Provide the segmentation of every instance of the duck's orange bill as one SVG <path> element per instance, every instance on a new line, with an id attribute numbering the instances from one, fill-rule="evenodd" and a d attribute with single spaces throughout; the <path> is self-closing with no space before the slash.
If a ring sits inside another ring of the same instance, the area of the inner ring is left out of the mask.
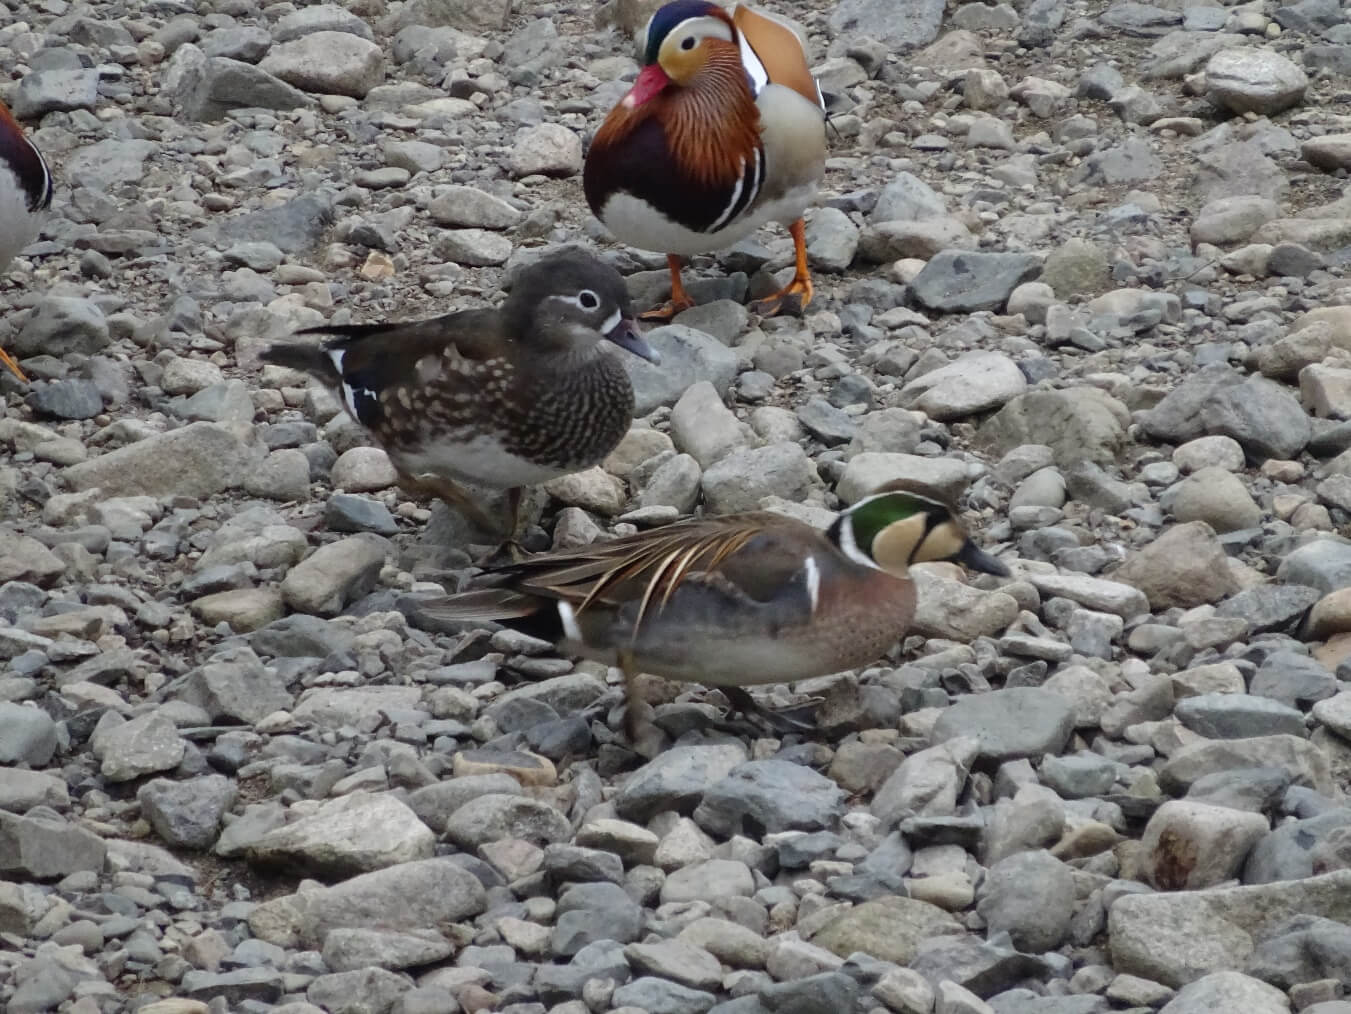
<path id="1" fill-rule="evenodd" d="M 16 361 L 6 352 L 0 347 L 0 362 L 6 367 L 22 382 L 28 383 L 29 379 L 20 368 Z"/>

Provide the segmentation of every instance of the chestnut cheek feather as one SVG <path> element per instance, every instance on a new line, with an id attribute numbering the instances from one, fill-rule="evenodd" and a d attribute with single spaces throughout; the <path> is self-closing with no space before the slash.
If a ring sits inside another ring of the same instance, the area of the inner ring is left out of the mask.
<path id="1" fill-rule="evenodd" d="M 670 83 L 670 79 L 658 64 L 651 64 L 644 67 L 639 74 L 633 86 L 622 101 L 622 105 L 630 109 L 637 108 L 656 96 Z"/>

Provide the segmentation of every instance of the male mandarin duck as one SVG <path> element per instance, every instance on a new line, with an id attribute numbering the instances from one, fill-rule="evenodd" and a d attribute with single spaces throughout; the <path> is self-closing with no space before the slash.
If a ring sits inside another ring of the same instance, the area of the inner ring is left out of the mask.
<path id="1" fill-rule="evenodd" d="M 52 201 L 53 185 L 49 169 L 40 151 L 25 134 L 6 106 L 0 102 L 0 273 L 4 272 L 11 260 L 37 237 L 44 216 Z M 12 357 L 0 348 L 0 362 L 25 383 L 27 378 Z"/>
<path id="2" fill-rule="evenodd" d="M 469 590 L 419 603 L 427 617 L 458 622 L 493 621 L 560 645 L 566 651 L 622 668 L 629 688 L 626 727 L 632 740 L 640 738 L 633 682 L 640 672 L 717 687 L 745 714 L 763 712 L 743 687 L 790 682 L 853 669 L 876 661 L 907 633 L 914 616 L 917 590 L 908 568 L 921 562 L 952 561 L 985 573 L 1007 576 L 1009 568 L 973 543 L 947 499 L 932 490 L 896 480 L 848 507 L 826 531 L 776 513 L 756 512 L 693 520 L 582 547 L 536 555 L 516 564 L 490 569 Z"/>
<path id="3" fill-rule="evenodd" d="M 707 0 L 676 0 L 658 9 L 647 25 L 644 65 L 630 91 L 606 118 L 593 139 L 584 168 L 584 191 L 592 211 L 617 238 L 635 247 L 667 253 L 671 276 L 671 300 L 642 317 L 664 320 L 693 305 L 682 283 L 680 258 L 729 246 L 770 221 L 787 225 L 796 245 L 796 272 L 787 287 L 752 306 L 763 315 L 804 308 L 812 298 L 802 215 L 825 171 L 825 105 L 797 33 L 776 18 L 740 5 L 729 11 Z"/>
<path id="4" fill-rule="evenodd" d="M 424 321 L 320 326 L 299 332 L 334 336 L 318 344 L 291 342 L 271 344 L 261 353 L 264 361 L 308 372 L 340 394 L 345 411 L 367 429 L 388 454 L 405 489 L 433 493 L 486 531 L 499 526 L 460 485 L 462 481 L 508 492 L 507 534 L 514 537 L 522 489 L 600 463 L 619 443 L 631 425 L 635 398 L 629 377 L 617 357 L 601 352 L 603 340 L 656 364 L 661 358 L 635 330 L 625 282 L 616 270 L 580 248 L 564 248 L 523 268 L 502 305 L 495 309 L 465 309 Z"/>

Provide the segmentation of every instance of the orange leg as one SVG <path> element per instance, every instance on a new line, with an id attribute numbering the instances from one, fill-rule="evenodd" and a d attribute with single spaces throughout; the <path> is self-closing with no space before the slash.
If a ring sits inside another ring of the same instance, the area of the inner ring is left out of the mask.
<path id="1" fill-rule="evenodd" d="M 0 363 L 9 369 L 21 382 L 28 383 L 28 379 L 16 362 L 10 355 L 0 348 Z"/>
<path id="2" fill-rule="evenodd" d="M 671 298 L 664 304 L 639 315 L 641 320 L 667 322 L 680 313 L 694 306 L 694 302 L 684 288 L 681 270 L 682 262 L 680 256 L 668 254 L 668 263 L 671 276 Z"/>
<path id="3" fill-rule="evenodd" d="M 811 302 L 814 290 L 809 271 L 805 237 L 805 223 L 800 217 L 788 228 L 794 241 L 796 260 L 795 273 L 788 285 L 778 292 L 752 303 L 751 309 L 762 316 L 773 316 L 784 312 L 801 314 Z"/>

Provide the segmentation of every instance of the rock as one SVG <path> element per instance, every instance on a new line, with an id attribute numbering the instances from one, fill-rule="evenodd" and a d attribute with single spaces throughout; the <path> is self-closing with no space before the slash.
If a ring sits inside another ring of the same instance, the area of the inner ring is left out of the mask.
<path id="1" fill-rule="evenodd" d="M 1267 820 L 1261 815 L 1185 800 L 1170 800 L 1158 808 L 1150 819 L 1141 842 L 1139 862 L 1146 881 L 1163 890 L 1194 890 L 1213 886 L 1228 880 L 1238 872 L 1252 847 L 1268 830 Z"/>
<path id="2" fill-rule="evenodd" d="M 400 969 L 430 964 L 448 957 L 453 953 L 453 945 L 435 930 L 396 931 L 359 927 L 338 927 L 329 931 L 324 939 L 323 954 L 325 964 L 339 972 L 375 967 L 389 969 Z"/>
<path id="3" fill-rule="evenodd" d="M 6 701 L 0 701 L 0 764 L 10 765 L 20 763 L 39 768 L 46 766 L 56 752 L 58 741 L 56 724 L 48 713 L 40 709 Z"/>
<path id="4" fill-rule="evenodd" d="M 832 33 L 866 36 L 879 41 L 889 49 L 906 48 L 926 45 L 938 37 L 943 15 L 943 8 L 929 0 L 912 0 L 899 9 L 876 0 L 842 0 L 831 12 L 829 22 Z"/>
<path id="5" fill-rule="evenodd" d="M 844 813 L 844 793 L 833 781 L 801 765 L 772 759 L 745 763 L 732 770 L 725 778 L 711 786 L 694 812 L 694 820 L 711 833 L 724 837 L 748 833 L 759 835 L 795 829 L 812 830 L 832 827 Z"/>
<path id="6" fill-rule="evenodd" d="M 1208 99 L 1218 105 L 1237 114 L 1252 112 L 1262 115 L 1273 114 L 1301 102 L 1309 82 L 1307 76 L 1295 63 L 1271 49 L 1250 47 L 1237 47 L 1218 52 L 1206 63 L 1205 76 Z"/>
<path id="7" fill-rule="evenodd" d="M 484 911 L 486 892 L 478 880 L 463 868 L 443 858 L 407 862 L 348 879 L 332 886 L 311 888 L 295 894 L 281 896 L 256 906 L 248 915 L 248 924 L 255 937 L 280 946 L 318 948 L 329 931 L 341 927 L 359 928 L 377 926 L 386 931 L 417 930 L 458 921 Z"/>
<path id="8" fill-rule="evenodd" d="M 625 355 L 622 360 L 635 390 L 635 416 L 643 417 L 661 405 L 674 405 L 689 388 L 701 381 L 709 381 L 720 397 L 725 397 L 736 374 L 737 358 L 732 350 L 712 336 L 681 325 L 669 325 L 648 331 L 643 337 L 662 356 L 661 366 L 655 366 L 635 356 Z"/>
<path id="9" fill-rule="evenodd" d="M 966 783 L 967 775 L 978 754 L 980 743 L 975 737 L 961 736 L 938 745 L 910 754 L 895 769 L 878 789 L 872 801 L 871 812 L 889 828 L 912 816 L 950 816 L 956 813 L 956 805 Z"/>
<path id="10" fill-rule="evenodd" d="M 1027 381 L 1014 362 L 1000 352 L 974 352 L 960 357 L 949 365 L 925 374 L 905 385 L 900 392 L 903 405 L 920 409 L 932 418 L 942 421 L 960 418 L 998 408 L 1027 389 Z"/>
<path id="11" fill-rule="evenodd" d="M 1113 960 L 1118 970 L 1177 987 L 1214 973 L 1242 968 L 1260 940 L 1296 914 L 1319 916 L 1343 922 L 1351 915 L 1348 905 L 1351 871 L 1343 870 L 1329 874 L 1262 886 L 1218 888 L 1186 893 L 1128 894 L 1117 899 L 1108 910 L 1108 928 Z"/>
<path id="12" fill-rule="evenodd" d="M 701 746 L 676 746 L 634 772 L 620 789 L 614 800 L 616 812 L 622 818 L 640 823 L 665 810 L 690 813 L 709 788 L 726 777 L 747 758 L 745 749 L 739 743 Z"/>
<path id="13" fill-rule="evenodd" d="M 1038 276 L 1041 270 L 1040 258 L 1026 254 L 1004 253 L 981 253 L 946 249 L 934 256 L 911 284 L 912 293 L 922 305 L 940 312 L 967 313 L 983 310 L 1001 310 L 1015 287 Z"/>
<path id="14" fill-rule="evenodd" d="M 827 924 L 813 938 L 813 942 L 841 957 L 846 957 L 856 952 L 862 952 L 875 958 L 904 966 L 911 963 L 922 940 L 938 935 L 960 933 L 960 927 L 949 914 L 933 905 L 903 897 L 884 897 L 858 905 Z"/>
<path id="15" fill-rule="evenodd" d="M 439 224 L 454 228 L 499 229 L 511 228 L 518 224 L 524 215 L 508 202 L 477 188 L 466 186 L 448 186 L 437 189 L 436 195 L 428 205 L 428 212 Z"/>
<path id="16" fill-rule="evenodd" d="M 91 831 L 38 810 L 26 817 L 0 811 L 0 872 L 26 878 L 47 880 L 86 870 L 99 872 L 103 869 L 107 848 L 102 839 Z"/>
<path id="17" fill-rule="evenodd" d="M 287 573 L 281 587 L 282 595 L 288 607 L 297 611 L 322 616 L 336 615 L 346 603 L 368 592 L 376 583 L 387 552 L 385 540 L 372 534 L 363 533 L 321 547 Z"/>
<path id="18" fill-rule="evenodd" d="M 732 451 L 721 458 L 702 474 L 701 485 L 707 507 L 712 513 L 721 514 L 757 510 L 766 497 L 778 497 L 795 502 L 802 500 L 817 483 L 813 465 L 798 443 L 782 442 L 755 448 L 745 448 Z"/>
<path id="19" fill-rule="evenodd" d="M 933 728 L 932 739 L 939 743 L 959 737 L 971 736 L 978 741 L 980 757 L 1000 761 L 1059 752 L 1067 742 L 1074 728 L 1074 714 L 1069 702 L 1055 693 L 1037 688 L 1021 687 L 1000 690 L 962 698 L 943 711 Z"/>
<path id="20" fill-rule="evenodd" d="M 254 455 L 228 427 L 206 422 L 197 422 L 178 429 L 146 438 L 64 469 L 64 478 L 73 490 L 99 489 L 104 497 L 148 495 L 155 497 L 185 496 L 208 497 L 224 490 L 241 486 L 254 466 Z"/>
<path id="21" fill-rule="evenodd" d="M 1153 610 L 1161 610 L 1176 606 L 1187 608 L 1220 599 L 1238 590 L 1228 566 L 1227 556 L 1209 525 L 1198 521 L 1173 526 L 1148 545 L 1131 553 L 1112 575 L 1114 579 L 1136 587 L 1146 595 Z"/>
<path id="22" fill-rule="evenodd" d="M 261 70 L 304 91 L 362 98 L 384 79 L 384 58 L 380 46 L 368 39 L 342 31 L 316 31 L 273 46 L 259 66 Z"/>
<path id="23" fill-rule="evenodd" d="M 484 843 L 507 837 L 542 843 L 566 841 L 571 835 L 571 826 L 559 812 L 547 803 L 516 795 L 485 794 L 470 800 L 453 813 L 447 821 L 446 832 L 449 838 L 462 848 L 472 849 Z"/>
<path id="24" fill-rule="evenodd" d="M 981 425 L 977 439 L 994 455 L 1001 456 L 1016 447 L 1028 444 L 1041 444 L 1052 447 L 1056 463 L 1065 467 L 1084 460 L 1105 464 L 1113 463 L 1125 439 L 1125 428 L 1129 421 L 1129 412 L 1118 400 L 1097 388 L 1073 388 L 1064 390 L 1027 392 L 1014 398 Z"/>
<path id="25" fill-rule="evenodd" d="M 1262 511 L 1241 480 L 1230 471 L 1217 465 L 1199 469 L 1177 486 L 1171 509 L 1179 522 L 1199 521 L 1207 524 L 1219 534 L 1258 526 L 1262 518 Z"/>
<path id="26" fill-rule="evenodd" d="M 278 867 L 304 875 L 346 877 L 431 857 L 436 837 L 405 804 L 387 793 L 357 792 L 329 801 L 313 813 L 261 836 L 245 849 L 248 860 L 261 866 Z"/>
<path id="27" fill-rule="evenodd" d="M 181 781 L 159 778 L 143 784 L 136 795 L 143 814 L 157 833 L 171 846 L 196 849 L 208 849 L 215 843 L 223 815 L 233 806 L 237 790 L 233 781 L 221 775 L 209 775 Z"/>
<path id="28" fill-rule="evenodd" d="M 523 129 L 518 135 L 510 155 L 509 166 L 512 175 L 518 178 L 538 174 L 561 177 L 575 176 L 582 169 L 582 143 L 576 133 L 561 124 L 542 123 Z"/>
<path id="29" fill-rule="evenodd" d="M 186 745 L 170 720 L 157 712 L 151 712 L 96 733 L 91 741 L 95 754 L 101 758 L 101 774 L 111 781 L 120 782 L 175 768 L 183 758 Z"/>
<path id="30" fill-rule="evenodd" d="M 1203 776 L 1219 771 L 1249 767 L 1272 767 L 1286 771 L 1293 780 L 1310 785 L 1318 792 L 1330 792 L 1332 785 L 1328 759 L 1319 749 L 1303 738 L 1284 734 L 1225 740 L 1201 740 L 1182 747 L 1174 752 L 1158 774 L 1162 785 L 1184 790 Z"/>
<path id="31" fill-rule="evenodd" d="M 894 481 L 905 480 L 917 483 L 954 498 L 958 496 L 967 483 L 967 475 L 964 467 L 958 462 L 947 459 L 933 459 L 910 454 L 866 451 L 851 456 L 835 490 L 845 504 L 851 504 L 873 493 L 883 485 Z"/>
<path id="32" fill-rule="evenodd" d="M 1032 851 L 1014 854 L 995 863 L 988 871 L 981 892 L 977 910 L 992 932 L 1007 931 L 1018 950 L 1036 952 L 1050 950 L 1060 945 L 1068 934 L 1075 908 L 1075 884 L 1072 869 L 1045 851 Z"/>
<path id="33" fill-rule="evenodd" d="M 1290 459 L 1297 456 L 1312 436 L 1311 424 L 1299 402 L 1280 385 L 1263 377 L 1252 377 L 1236 385 L 1223 387 L 1213 393 L 1201 408 L 1201 420 L 1206 432 L 1227 434 L 1237 440 L 1249 454 L 1262 458 Z"/>
<path id="34" fill-rule="evenodd" d="M 315 102 L 300 89 L 259 67 L 224 54 L 210 56 L 184 75 L 183 84 L 176 96 L 184 115 L 195 122 L 214 122 L 223 119 L 233 108 L 255 108 L 287 110 L 309 107 Z M 186 46 L 180 49 L 179 54 L 189 50 Z"/>

